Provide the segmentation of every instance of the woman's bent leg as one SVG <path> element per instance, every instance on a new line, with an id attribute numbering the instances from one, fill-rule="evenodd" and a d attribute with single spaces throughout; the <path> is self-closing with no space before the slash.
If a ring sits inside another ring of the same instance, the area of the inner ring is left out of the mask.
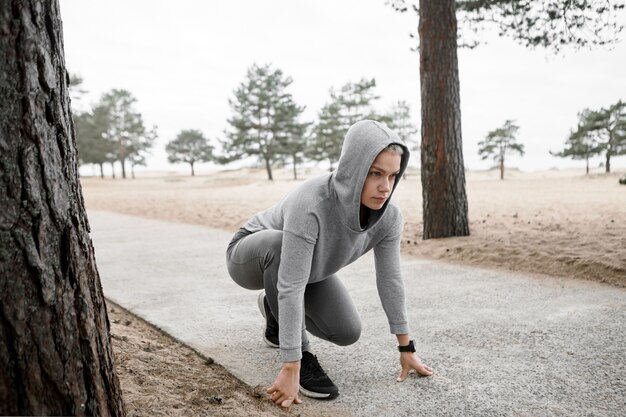
<path id="1" fill-rule="evenodd" d="M 320 338 L 342 346 L 353 344 L 359 339 L 361 332 L 361 321 L 353 301 L 344 285 L 335 274 L 322 281 L 307 285 L 305 295 L 306 328 L 312 334 Z"/>
<path id="2" fill-rule="evenodd" d="M 244 229 L 238 232 L 233 239 L 230 244 L 227 251 L 227 267 L 230 275 L 237 284 L 247 289 L 254 290 L 264 289 L 264 274 L 277 274 L 278 268 L 280 261 L 280 254 L 282 239 L 282 232 L 274 230 L 264 230 L 253 233 L 248 232 Z"/>

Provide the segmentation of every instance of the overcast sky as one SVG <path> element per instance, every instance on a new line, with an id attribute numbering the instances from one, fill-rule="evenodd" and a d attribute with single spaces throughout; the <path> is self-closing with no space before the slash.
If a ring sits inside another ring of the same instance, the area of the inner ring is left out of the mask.
<path id="1" fill-rule="evenodd" d="M 417 15 L 397 13 L 381 0 L 231 0 L 227 1 L 157 0 L 60 0 L 67 67 L 84 78 L 84 86 L 88 91 L 81 105 L 85 107 L 95 103 L 103 92 L 116 88 L 127 89 L 138 99 L 137 107 L 148 126 L 158 126 L 159 138 L 148 164 L 149 169 L 169 169 L 163 146 L 183 129 L 198 129 L 212 139 L 222 136 L 230 113 L 228 100 L 251 64 L 271 64 L 293 78 L 291 91 L 299 104 L 306 106 L 305 119 L 313 122 L 321 106 L 329 99 L 329 89 L 364 77 L 377 79 L 378 111 L 387 110 L 394 101 L 405 100 L 410 104 L 415 122 L 420 125 L 419 56 L 410 50 L 414 43 L 408 34 L 417 32 Z M 552 158 L 547 152 L 561 150 L 570 129 L 576 126 L 578 112 L 585 108 L 598 109 L 626 98 L 626 41 L 611 49 L 566 51 L 558 56 L 547 50 L 529 50 L 509 40 L 486 34 L 487 43 L 475 49 L 459 51 L 464 159 L 469 169 L 482 169 L 492 165 L 492 161 L 481 161 L 477 153 L 477 144 L 490 131 L 502 125 L 506 119 L 514 119 L 520 127 L 519 140 L 527 147 L 524 158 L 512 157 L 508 164 L 527 171 L 560 167 L 584 166 L 584 162 Z M 613 160 L 613 169 L 626 169 L 626 156 Z M 623 11 L 618 20 L 624 23 L 626 19 Z M 595 166 L 603 159 L 595 158 Z"/>

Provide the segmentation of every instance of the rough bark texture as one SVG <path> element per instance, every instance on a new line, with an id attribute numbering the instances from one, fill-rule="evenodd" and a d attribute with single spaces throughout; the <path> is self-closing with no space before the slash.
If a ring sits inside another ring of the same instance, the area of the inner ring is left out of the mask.
<path id="1" fill-rule="evenodd" d="M 423 198 L 424 239 L 454 236 L 469 236 L 468 212 L 462 146 L 459 82 L 457 52 L 457 27 L 454 0 L 420 0 L 419 36 L 420 40 L 420 67 L 422 118 L 421 166 Z"/>
<path id="2" fill-rule="evenodd" d="M 57 0 L 1 0 L 0 5 L 0 149 L 0 415 L 72 415 L 119 416 L 124 414 L 120 388 L 113 364 L 108 321 L 77 172 L 77 157 L 68 91 L 69 79 L 65 67 L 59 6 Z"/>

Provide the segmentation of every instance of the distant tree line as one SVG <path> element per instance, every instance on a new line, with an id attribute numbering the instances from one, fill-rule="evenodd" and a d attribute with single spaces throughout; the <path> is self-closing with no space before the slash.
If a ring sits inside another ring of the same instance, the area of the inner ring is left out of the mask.
<path id="1" fill-rule="evenodd" d="M 394 103 L 386 113 L 378 113 L 373 106 L 380 97 L 375 92 L 376 82 L 374 78 L 347 83 L 339 88 L 330 88 L 328 102 L 319 110 L 315 121 L 304 121 L 302 117 L 305 107 L 296 102 L 289 90 L 293 79 L 270 65 L 254 65 L 247 70 L 246 78 L 235 89 L 229 101 L 231 112 L 223 138 L 218 138 L 219 152 L 212 144 L 210 139 L 197 129 L 183 129 L 165 147 L 169 163 L 183 162 L 190 165 L 191 175 L 195 175 L 195 164 L 205 162 L 225 164 L 248 157 L 257 157 L 266 170 L 268 179 L 273 180 L 273 168 L 276 164 L 293 166 L 293 177 L 297 180 L 297 165 L 307 161 L 327 161 L 329 170 L 333 170 L 340 156 L 343 139 L 349 127 L 357 121 L 366 118 L 376 119 L 389 125 L 413 151 L 420 148 L 416 139 L 417 128 L 413 123 L 410 106 L 403 100 Z M 112 90 L 103 95 L 90 111 L 74 111 L 74 121 L 81 164 L 94 164 L 100 168 L 100 176 L 104 177 L 103 165 L 110 164 L 113 178 L 115 178 L 115 163 L 121 166 L 123 178 L 126 178 L 126 161 L 130 164 L 133 177 L 135 165 L 145 165 L 145 157 L 154 144 L 156 128 L 147 131 L 141 115 L 134 107 L 136 100 L 127 90 Z M 85 93 L 80 88 L 83 79 L 73 75 L 72 90 L 76 97 Z"/>
<path id="2" fill-rule="evenodd" d="M 572 158 L 586 161 L 586 173 L 589 174 L 589 159 L 594 156 L 604 154 L 605 160 L 604 166 L 607 173 L 611 172 L 611 157 L 626 155 L 626 104 L 621 100 L 609 107 L 596 110 L 585 109 L 578 114 L 579 120 L 577 127 L 571 131 L 566 141 L 564 149 L 559 152 L 550 152 L 555 156 Z"/>
<path id="3" fill-rule="evenodd" d="M 273 168 L 276 164 L 293 166 L 293 178 L 297 180 L 297 165 L 306 161 L 326 162 L 331 172 L 339 160 L 343 139 L 349 127 L 356 121 L 367 118 L 379 120 L 397 132 L 401 139 L 413 150 L 420 150 L 416 136 L 418 130 L 413 121 L 410 106 L 403 100 L 395 102 L 387 112 L 378 113 L 374 105 L 380 98 L 375 91 L 376 83 L 375 78 L 349 82 L 338 88 L 330 88 L 328 100 L 318 112 L 316 121 L 302 121 L 302 114 L 305 107 L 297 104 L 288 89 L 294 80 L 268 65 L 254 65 L 249 68 L 245 78 L 233 92 L 233 96 L 229 101 L 231 112 L 223 138 L 219 138 L 220 153 L 200 130 L 192 129 L 181 130 L 176 137 L 168 142 L 165 149 L 170 163 L 184 162 L 190 165 L 191 175 L 195 175 L 195 164 L 206 162 L 225 164 L 247 157 L 256 157 L 266 170 L 268 179 L 273 180 Z M 126 162 L 130 165 L 133 179 L 135 165 L 145 165 L 145 158 L 154 143 L 156 128 L 146 129 L 141 115 L 134 107 L 136 100 L 127 90 L 111 90 L 103 95 L 90 111 L 74 111 L 74 121 L 81 164 L 94 164 L 100 168 L 100 176 L 104 176 L 103 166 L 110 163 L 113 178 L 115 178 L 115 163 L 121 165 L 122 175 L 126 179 Z M 588 175 L 590 158 L 604 153 L 606 172 L 610 172 L 611 158 L 626 154 L 626 104 L 620 100 L 611 106 L 597 110 L 585 109 L 579 113 L 579 122 L 576 128 L 571 130 L 563 150 L 549 154 L 558 157 L 586 160 Z M 517 135 L 520 128 L 514 120 L 507 120 L 504 125 L 489 132 L 478 144 L 478 152 L 482 159 L 492 158 L 499 166 L 501 180 L 504 176 L 505 158 L 513 152 L 524 155 L 524 145 L 518 142 Z M 71 76 L 72 91 L 77 97 L 83 94 L 81 77 Z"/>
<path id="4" fill-rule="evenodd" d="M 377 113 L 374 106 L 379 97 L 375 91 L 376 83 L 375 78 L 346 83 L 338 89 L 330 88 L 328 101 L 319 109 L 316 121 L 303 121 L 301 116 L 306 107 L 297 104 L 288 89 L 293 80 L 279 69 L 275 69 L 268 65 L 255 65 L 250 66 L 243 82 L 235 89 L 229 103 L 232 112 L 224 138 L 220 140 L 223 156 L 213 158 L 215 162 L 226 163 L 246 157 L 258 157 L 265 167 L 269 181 L 273 179 L 272 166 L 277 163 L 291 163 L 293 167 L 293 178 L 297 179 L 297 164 L 306 161 L 326 161 L 331 172 L 340 156 L 343 139 L 349 127 L 358 120 L 369 118 L 385 122 L 393 128 L 399 127 L 398 133 L 408 145 L 414 145 L 417 129 L 412 123 L 409 105 L 404 101 L 399 101 L 386 113 Z"/>
<path id="5" fill-rule="evenodd" d="M 548 152 L 554 156 L 582 160 L 586 160 L 586 174 L 589 174 L 589 159 L 594 156 L 604 154 L 605 161 L 604 166 L 607 173 L 611 173 L 611 157 L 626 155 L 626 103 L 621 100 L 609 107 L 596 110 L 585 109 L 578 114 L 579 120 L 577 127 L 571 130 L 563 150 L 556 152 L 552 151 Z M 489 132 L 483 141 L 479 142 L 479 155 L 484 159 L 491 157 L 498 163 L 500 171 L 500 178 L 504 179 L 504 164 L 507 153 L 514 152 L 524 155 L 524 145 L 518 142 L 516 135 L 520 128 L 511 120 L 507 120 L 503 126 Z"/>
<path id="6" fill-rule="evenodd" d="M 127 176 L 126 167 L 129 163 L 133 179 L 135 166 L 146 164 L 146 156 L 152 147 L 157 136 L 156 127 L 146 128 L 142 116 L 135 108 L 136 100 L 129 91 L 121 89 L 114 89 L 103 94 L 91 110 L 85 111 L 73 110 L 73 120 L 76 133 L 76 144 L 79 154 L 79 164 L 93 164 L 100 167 L 100 176 L 104 177 L 103 165 L 111 164 L 112 177 L 115 178 L 115 163 L 120 164 L 123 178 Z M 82 95 L 85 91 L 81 89 L 82 79 L 75 75 L 70 78 L 70 89 L 76 94 Z"/>

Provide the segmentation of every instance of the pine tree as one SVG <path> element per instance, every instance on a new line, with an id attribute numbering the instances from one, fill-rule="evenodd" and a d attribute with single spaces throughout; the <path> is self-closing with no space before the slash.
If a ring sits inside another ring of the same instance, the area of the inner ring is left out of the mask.
<path id="1" fill-rule="evenodd" d="M 103 136 L 106 130 L 106 125 L 104 125 L 104 119 L 97 114 L 89 111 L 74 115 L 73 118 L 76 135 L 76 144 L 81 164 L 95 164 L 99 166 L 100 170 L 100 176 L 104 179 L 103 165 L 106 163 L 111 163 L 116 160 L 115 151 L 115 143 Z"/>
<path id="2" fill-rule="evenodd" d="M 300 116 L 305 109 L 293 103 L 282 108 L 282 111 L 277 114 L 277 137 L 280 144 L 279 155 L 290 158 L 293 169 L 293 179 L 297 181 L 297 164 L 303 161 L 303 156 L 307 146 L 307 127 L 311 124 L 300 121 Z"/>
<path id="3" fill-rule="evenodd" d="M 387 124 L 403 141 L 409 148 L 411 150 L 419 150 L 419 142 L 416 136 L 418 129 L 414 123 L 409 104 L 404 100 L 400 100 L 393 104 L 389 112 L 387 113 L 386 118 L 388 120 Z"/>
<path id="4" fill-rule="evenodd" d="M 351 126 L 359 120 L 368 119 L 380 119 L 376 114 L 373 108 L 373 104 L 381 97 L 374 93 L 376 82 L 374 78 L 370 79 L 362 78 L 359 82 L 349 82 L 343 85 L 338 91 L 331 89 L 331 99 L 339 105 L 339 112 L 346 131 Z"/>
<path id="5" fill-rule="evenodd" d="M 324 105 L 318 114 L 318 120 L 313 129 L 311 142 L 306 153 L 310 159 L 317 161 L 328 160 L 330 172 L 334 169 L 334 165 L 339 159 L 344 138 L 350 126 L 360 120 L 367 119 L 374 119 L 384 123 L 388 122 L 387 115 L 378 115 L 374 108 L 374 104 L 380 97 L 375 92 L 376 82 L 374 78 L 370 79 L 363 78 L 359 81 L 347 83 L 337 90 L 333 88 L 330 89 L 330 101 Z"/>
<path id="6" fill-rule="evenodd" d="M 598 111 L 591 111 L 587 128 L 593 131 L 597 134 L 599 144 L 602 150 L 605 154 L 605 169 L 607 173 L 611 173 L 611 158 L 615 156 L 626 155 L 626 103 L 620 100 L 607 108 L 602 108 Z"/>
<path id="7" fill-rule="evenodd" d="M 258 66 L 254 64 L 247 71 L 246 79 L 235 89 L 233 98 L 229 100 L 232 115 L 228 120 L 230 127 L 226 132 L 226 139 L 220 142 L 227 157 L 220 161 L 227 162 L 248 156 L 257 156 L 263 161 L 268 175 L 268 180 L 273 180 L 272 165 L 283 152 L 281 139 L 289 135 L 286 127 L 291 125 L 284 121 L 287 113 L 296 118 L 304 109 L 296 105 L 292 96 L 287 90 L 293 81 L 290 77 L 285 77 L 280 69 L 274 69 L 269 65 Z"/>
<path id="8" fill-rule="evenodd" d="M 586 109 L 579 113 L 579 122 L 576 130 L 571 131 L 565 144 L 565 148 L 559 152 L 550 152 L 553 156 L 564 157 L 568 157 L 574 159 L 584 159 L 586 162 L 586 174 L 589 175 L 589 159 L 593 156 L 600 154 L 602 151 L 602 146 L 599 144 L 596 130 L 591 128 L 594 124 L 593 119 L 595 118 L 590 110 Z"/>
<path id="9" fill-rule="evenodd" d="M 150 131 L 145 127 L 142 115 L 135 108 L 136 100 L 128 90 L 113 89 L 103 95 L 94 110 L 94 114 L 99 113 L 103 119 L 106 129 L 103 135 L 105 139 L 115 142 L 116 146 L 115 152 L 117 159 L 120 163 L 122 170 L 122 177 L 126 179 L 126 161 L 134 156 L 144 154 L 152 147 L 157 135 L 154 126 Z"/>
<path id="10" fill-rule="evenodd" d="M 168 161 L 171 163 L 184 162 L 189 164 L 191 169 L 191 176 L 195 176 L 194 164 L 198 162 L 207 162 L 214 161 L 213 148 L 208 139 L 203 135 L 200 130 L 182 130 L 175 139 L 171 140 L 166 146 L 166 151 L 168 155 Z"/>
<path id="11" fill-rule="evenodd" d="M 504 165 L 507 152 L 514 151 L 524 156 L 524 145 L 517 142 L 516 135 L 520 128 L 511 120 L 507 120 L 503 126 L 494 130 L 489 132 L 484 140 L 478 143 L 479 148 L 478 152 L 481 156 L 483 160 L 492 157 L 498 163 L 500 170 L 500 179 L 504 180 Z"/>
<path id="12" fill-rule="evenodd" d="M 414 50 L 419 50 L 422 111 L 422 149 L 421 153 L 422 177 L 424 239 L 452 236 L 470 235 L 469 227 L 462 144 L 457 45 L 474 47 L 478 43 L 467 40 L 467 35 L 478 32 L 485 26 L 496 26 L 501 36 L 509 36 L 528 47 L 540 46 L 558 51 L 569 44 L 577 48 L 614 43 L 623 26 L 617 24 L 613 14 L 624 8 L 623 1 L 591 0 L 575 0 L 571 1 L 551 0 L 542 1 L 528 0 L 422 0 L 418 2 L 403 0 L 390 0 L 391 6 L 402 13 L 410 9 L 419 15 L 419 46 Z M 462 27 L 466 26 L 469 30 L 462 31 L 461 41 L 458 43 L 457 14 Z"/>
<path id="13" fill-rule="evenodd" d="M 307 157 L 315 161 L 322 161 L 327 160 L 329 163 L 329 170 L 333 171 L 335 165 L 340 158 L 343 141 L 347 131 L 347 127 L 342 119 L 340 111 L 340 105 L 336 99 L 324 105 L 318 114 L 318 122 L 313 126 L 312 138 L 306 152 Z"/>

